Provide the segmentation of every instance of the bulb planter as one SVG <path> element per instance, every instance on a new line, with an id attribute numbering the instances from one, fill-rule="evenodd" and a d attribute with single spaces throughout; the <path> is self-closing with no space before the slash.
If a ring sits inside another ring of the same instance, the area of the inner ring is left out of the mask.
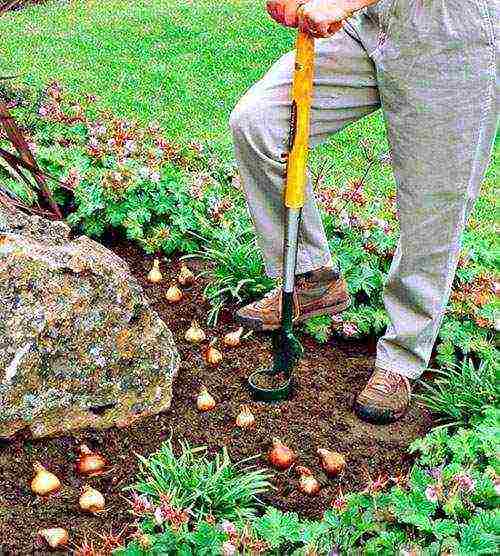
<path id="1" fill-rule="evenodd" d="M 294 303 L 295 276 L 298 244 L 298 238 L 302 209 L 305 203 L 307 176 L 307 162 L 309 145 L 310 111 L 313 87 L 314 55 L 314 38 L 305 32 L 299 31 L 296 38 L 295 61 L 291 94 L 291 111 L 285 187 L 283 199 L 285 210 L 283 253 L 283 281 L 281 297 L 281 327 L 273 336 L 274 363 L 272 368 L 254 371 L 248 379 L 248 386 L 255 399 L 263 401 L 277 401 L 286 399 L 291 395 L 294 385 L 292 373 L 303 353 L 303 347 L 295 336 L 293 330 Z M 283 372 L 284 378 L 282 383 L 272 388 L 259 387 L 259 378 L 267 378 L 275 376 Z"/>

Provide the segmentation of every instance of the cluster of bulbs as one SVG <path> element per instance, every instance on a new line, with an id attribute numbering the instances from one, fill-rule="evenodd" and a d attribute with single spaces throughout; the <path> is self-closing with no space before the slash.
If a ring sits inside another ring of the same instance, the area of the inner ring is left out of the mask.
<path id="1" fill-rule="evenodd" d="M 84 444 L 79 447 L 79 454 L 75 466 L 76 471 L 80 476 L 91 477 L 102 474 L 107 465 L 105 458 L 100 454 L 91 450 Z M 33 464 L 35 475 L 31 482 L 31 490 L 37 495 L 43 497 L 47 497 L 61 490 L 62 484 L 58 477 L 53 473 L 49 471 L 38 462 Z M 103 495 L 99 491 L 88 485 L 84 485 L 79 498 L 79 506 L 83 511 L 91 513 L 97 513 L 102 511 L 105 506 L 105 500 Z M 66 529 L 59 527 L 39 529 L 38 535 L 45 540 L 51 548 L 58 548 L 66 546 L 69 540 L 69 535 Z"/>

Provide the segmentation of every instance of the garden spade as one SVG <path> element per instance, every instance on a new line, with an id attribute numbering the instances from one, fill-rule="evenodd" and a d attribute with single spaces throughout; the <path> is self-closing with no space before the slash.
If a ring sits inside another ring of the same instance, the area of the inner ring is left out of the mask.
<path id="1" fill-rule="evenodd" d="M 293 324 L 296 309 L 294 295 L 296 262 L 297 258 L 298 236 L 302 210 L 305 200 L 307 173 L 307 160 L 309 144 L 310 110 L 313 87 L 314 53 L 314 38 L 307 33 L 299 31 L 296 42 L 296 52 L 291 94 L 291 114 L 284 200 L 285 210 L 283 254 L 283 274 L 281 288 L 281 326 L 273 335 L 273 346 L 274 360 L 272 368 L 258 370 L 251 374 L 248 380 L 250 389 L 256 399 L 267 401 L 284 399 L 288 397 L 293 387 L 292 373 L 303 352 L 303 347 L 294 333 Z M 266 385 L 272 381 L 272 388 Z"/>

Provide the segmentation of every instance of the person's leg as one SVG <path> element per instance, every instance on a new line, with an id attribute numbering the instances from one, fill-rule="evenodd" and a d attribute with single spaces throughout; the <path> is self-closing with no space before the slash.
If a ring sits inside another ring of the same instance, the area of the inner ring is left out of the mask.
<path id="1" fill-rule="evenodd" d="M 494 27 L 498 28 L 498 3 L 485 0 L 434 2 L 396 2 L 387 2 L 390 11 L 385 16 L 384 41 L 374 55 L 382 105 L 392 152 L 393 167 L 397 183 L 397 198 L 401 232 L 399 241 L 384 289 L 383 298 L 391 323 L 377 345 L 376 369 L 380 370 L 361 394 L 355 406 L 359 416 L 374 420 L 390 420 L 401 415 L 408 400 L 408 383 L 403 377 L 416 380 L 426 368 L 444 315 L 456 269 L 464 226 L 478 194 L 490 157 L 496 131 L 498 112 L 497 88 L 498 46 L 495 41 Z"/>
<path id="2" fill-rule="evenodd" d="M 281 57 L 260 80 L 250 88 L 237 104 L 230 117 L 237 163 L 249 210 L 256 230 L 258 243 L 264 257 L 266 273 L 273 278 L 281 275 L 282 265 L 284 208 L 282 195 L 285 181 L 286 159 L 282 154 L 287 153 L 291 102 L 290 95 L 295 53 L 291 51 Z M 343 127 L 374 111 L 380 106 L 374 66 L 364 47 L 344 29 L 330 38 L 315 40 L 315 62 L 314 87 L 311 116 L 311 146 L 318 144 Z M 307 188 L 307 201 L 303 209 L 297 259 L 297 274 L 305 273 L 332 264 L 331 255 L 309 178 Z M 366 17 L 366 35 L 377 36 L 376 24 Z"/>

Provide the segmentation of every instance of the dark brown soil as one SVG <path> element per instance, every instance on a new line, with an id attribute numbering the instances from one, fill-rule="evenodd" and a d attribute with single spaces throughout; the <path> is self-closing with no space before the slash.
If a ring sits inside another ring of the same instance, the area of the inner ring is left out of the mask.
<path id="1" fill-rule="evenodd" d="M 175 258 L 160 265 L 166 279 L 158 285 L 150 285 L 146 279 L 152 260 L 132 245 L 118 243 L 111 247 L 125 259 L 144 287 L 153 307 L 170 327 L 176 339 L 182 362 L 174 384 L 174 398 L 170 411 L 135 424 L 129 428 L 104 431 L 80 431 L 71 436 L 34 441 L 21 436 L 7 443 L 0 444 L 0 553 L 9 554 L 31 554 L 37 546 L 39 555 L 46 553 L 35 540 L 37 530 L 42 527 L 63 526 L 69 530 L 73 548 L 86 539 L 103 550 L 105 536 L 123 532 L 123 539 L 134 533 L 134 529 L 123 487 L 133 482 L 137 464 L 135 453 L 150 455 L 172 432 L 174 440 L 184 439 L 195 445 L 208 445 L 211 454 L 226 445 L 234 461 L 261 453 L 258 464 L 265 465 L 265 456 L 273 436 L 279 437 L 299 455 L 298 464 L 309 467 L 322 484 L 320 495 L 310 498 L 296 490 L 298 476 L 293 470 L 275 473 L 275 490 L 263 497 L 266 503 L 312 518 L 321 516 L 341 488 L 344 493 L 366 487 L 368 481 L 382 474 L 393 477 L 403 474 L 412 463 L 405 449 L 413 439 L 423 435 L 431 426 L 430 416 L 416 405 L 401 422 L 387 426 L 375 426 L 360 422 L 350 411 L 351 400 L 370 375 L 375 353 L 375 341 L 331 341 L 323 346 L 306 337 L 302 338 L 306 350 L 296 375 L 297 388 L 289 401 L 271 404 L 252 401 L 246 387 L 246 377 L 260 366 L 271 364 L 271 342 L 268 334 L 253 333 L 236 348 L 224 347 L 221 341 L 217 344 L 225 356 L 218 368 L 207 367 L 203 360 L 202 350 L 214 336 L 220 338 L 235 327 L 231 310 L 224 311 L 217 328 L 209 328 L 204 324 L 208 306 L 202 295 L 203 283 L 199 281 L 179 304 L 169 304 L 164 297 L 171 278 L 177 275 L 181 263 Z M 79 511 L 77 501 L 84 481 L 75 474 L 73 467 L 77 447 L 84 442 L 103 453 L 112 463 L 111 471 L 86 481 L 106 495 L 106 512 L 88 517 Z M 59 493 L 45 500 L 35 497 L 29 488 L 34 460 L 39 461 L 62 479 L 64 487 Z M 347 469 L 341 478 L 329 480 L 321 473 L 316 451 L 320 447 L 331 448 L 344 454 L 347 460 Z M 255 427 L 243 431 L 234 427 L 234 420 L 242 403 L 248 404 L 257 419 Z M 184 340 L 184 334 L 195 317 L 207 333 L 207 341 L 195 347 Z M 215 409 L 205 413 L 197 412 L 195 399 L 203 383 L 218 402 Z M 188 265 L 196 271 L 195 263 L 188 260 Z"/>
<path id="2" fill-rule="evenodd" d="M 254 384 L 258 387 L 262 389 L 268 389 L 279 388 L 283 386 L 286 382 L 287 378 L 284 373 L 279 373 L 275 375 L 263 372 L 255 375 L 253 379 Z"/>

